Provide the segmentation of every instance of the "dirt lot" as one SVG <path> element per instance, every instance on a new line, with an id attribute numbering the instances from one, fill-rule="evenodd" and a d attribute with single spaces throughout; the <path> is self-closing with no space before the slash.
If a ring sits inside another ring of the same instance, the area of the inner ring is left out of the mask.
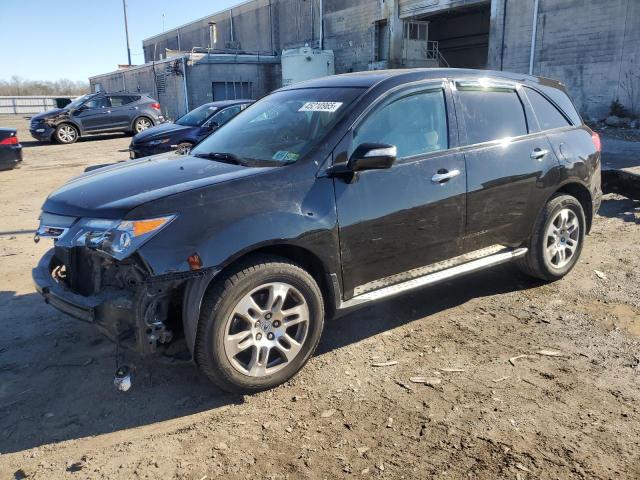
<path id="1" fill-rule="evenodd" d="M 50 242 L 32 243 L 40 206 L 49 192 L 90 165 L 123 159 L 130 138 L 117 135 L 82 141 L 70 147 L 30 143 L 25 120 L 3 117 L 0 124 L 20 126 L 25 146 L 23 168 L 0 174 L 0 201 L 3 219 L 0 240 L 0 478 L 56 478 L 120 479 L 139 478 L 335 478 L 350 477 L 474 479 L 640 478 L 640 203 L 612 195 L 607 195 L 577 268 L 564 280 L 548 285 L 531 281 L 508 266 L 373 306 L 328 324 L 317 354 L 294 380 L 276 390 L 248 397 L 230 396 L 217 390 L 191 365 L 155 358 L 144 360 L 126 353 L 126 362 L 136 367 L 133 389 L 119 394 L 112 386 L 116 349 L 89 326 L 57 313 L 34 293 L 29 272 Z M 433 378 L 433 387 L 410 382 L 409 378 L 418 374 Z M 377 368 L 373 363 L 389 361 L 398 363 Z M 560 352 L 558 356 L 543 355 L 544 351 Z"/>

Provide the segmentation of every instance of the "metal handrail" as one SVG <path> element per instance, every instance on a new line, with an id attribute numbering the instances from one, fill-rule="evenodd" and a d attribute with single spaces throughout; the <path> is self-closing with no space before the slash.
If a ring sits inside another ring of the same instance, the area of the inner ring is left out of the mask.
<path id="1" fill-rule="evenodd" d="M 444 62 L 444 63 L 447 69 L 448 67 L 449 69 L 450 65 L 449 63 L 443 55 L 439 49 L 438 52 L 438 61 L 440 62 Z"/>

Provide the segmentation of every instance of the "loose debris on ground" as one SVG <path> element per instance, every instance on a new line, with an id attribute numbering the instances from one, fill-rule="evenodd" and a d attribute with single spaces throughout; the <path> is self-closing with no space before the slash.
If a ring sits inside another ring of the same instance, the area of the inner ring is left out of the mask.
<path id="1" fill-rule="evenodd" d="M 327 324 L 318 352 L 298 376 L 282 387 L 252 396 L 231 396 L 215 389 L 190 364 L 175 364 L 123 354 L 122 361 L 136 368 L 132 388 L 123 394 L 112 387 L 115 347 L 91 327 L 56 312 L 34 293 L 29 272 L 48 245 L 31 241 L 41 203 L 50 191 L 91 164 L 120 160 L 130 138 L 117 135 L 67 146 L 27 144 L 23 168 L 0 174 L 0 199 L 4 220 L 0 232 L 0 443 L 0 478 L 56 479 L 61 478 L 104 479 L 152 478 L 201 480 L 211 478 L 330 479 L 354 477 L 425 479 L 640 479 L 640 254 L 640 204 L 616 195 L 607 195 L 577 268 L 564 280 L 549 285 L 526 278 L 509 265 L 370 307 Z M 20 135 L 27 141 L 26 121 L 19 121 Z"/>

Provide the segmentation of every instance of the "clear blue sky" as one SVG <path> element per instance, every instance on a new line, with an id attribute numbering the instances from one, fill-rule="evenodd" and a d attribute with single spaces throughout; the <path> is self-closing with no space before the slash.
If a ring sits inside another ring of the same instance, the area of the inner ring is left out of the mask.
<path id="1" fill-rule="evenodd" d="M 7 79 L 14 75 L 34 80 L 56 80 L 64 77 L 73 80 L 86 80 L 89 76 L 115 70 L 118 64 L 127 63 L 122 0 L 66 0 L 62 2 L 47 0 L 1 0 L 0 53 L 0 79 Z M 127 0 L 130 43 L 133 64 L 143 63 L 142 40 L 162 32 L 163 26 L 162 14 L 165 13 L 165 29 L 169 29 L 240 3 L 240 0 Z"/>

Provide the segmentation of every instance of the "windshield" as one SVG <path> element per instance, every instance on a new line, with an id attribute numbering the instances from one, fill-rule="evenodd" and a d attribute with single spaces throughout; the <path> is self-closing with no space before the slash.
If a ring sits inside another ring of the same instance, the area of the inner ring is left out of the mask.
<path id="1" fill-rule="evenodd" d="M 183 116 L 178 119 L 175 123 L 179 125 L 188 126 L 200 126 L 212 115 L 219 109 L 214 106 L 203 105 L 189 112 Z"/>
<path id="2" fill-rule="evenodd" d="M 72 109 L 79 107 L 81 104 L 96 94 L 95 93 L 93 94 L 87 94 L 76 98 L 65 107 L 65 108 Z"/>
<path id="3" fill-rule="evenodd" d="M 225 154 L 245 162 L 256 164 L 285 164 L 294 162 L 313 149 L 340 119 L 350 103 L 365 90 L 361 88 L 303 88 L 295 90 L 288 90 L 274 93 L 262 99 L 236 116 L 192 150 L 193 155 L 215 158 L 212 154 Z"/>

